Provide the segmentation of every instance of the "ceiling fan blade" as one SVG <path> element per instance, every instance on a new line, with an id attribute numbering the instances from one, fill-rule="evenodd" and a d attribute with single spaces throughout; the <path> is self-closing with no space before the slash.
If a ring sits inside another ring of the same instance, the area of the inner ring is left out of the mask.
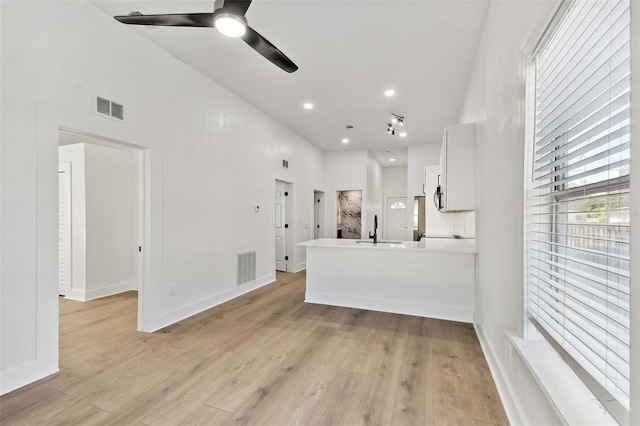
<path id="1" fill-rule="evenodd" d="M 165 26 L 198 27 L 213 27 L 213 13 L 190 13 L 188 14 L 170 14 L 148 15 L 137 15 L 117 16 L 113 17 L 120 22 L 125 24 L 140 25 Z"/>
<path id="2" fill-rule="evenodd" d="M 244 16 L 246 12 L 252 1 L 253 0 L 225 0 L 222 8 L 236 15 Z"/>
<path id="3" fill-rule="evenodd" d="M 248 45 L 267 59 L 285 71 L 289 73 L 295 72 L 298 68 L 293 62 L 270 42 L 250 27 L 247 27 L 247 30 L 245 34 L 242 38 Z"/>

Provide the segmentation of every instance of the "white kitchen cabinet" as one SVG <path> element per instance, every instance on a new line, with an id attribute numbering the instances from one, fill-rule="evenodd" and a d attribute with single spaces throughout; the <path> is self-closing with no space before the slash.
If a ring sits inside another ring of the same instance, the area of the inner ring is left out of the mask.
<path id="1" fill-rule="evenodd" d="M 440 173 L 440 169 L 438 165 L 424 167 L 424 174 L 425 186 L 427 194 L 425 198 L 425 237 L 443 237 L 452 238 L 455 233 L 454 228 L 454 214 L 444 214 L 437 210 L 434 200 L 435 200 L 434 193 L 437 186 Z"/>
<path id="2" fill-rule="evenodd" d="M 440 212 L 450 212 L 469 211 L 475 209 L 475 124 L 466 124 L 449 126 L 445 129 L 441 151 L 440 162 L 439 190 L 433 187 L 434 195 L 434 202 Z"/>

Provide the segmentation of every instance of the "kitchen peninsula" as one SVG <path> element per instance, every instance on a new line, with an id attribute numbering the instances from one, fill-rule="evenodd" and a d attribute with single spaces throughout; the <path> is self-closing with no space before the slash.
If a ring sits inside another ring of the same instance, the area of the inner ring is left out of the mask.
<path id="1" fill-rule="evenodd" d="M 307 266 L 305 302 L 365 309 L 472 323 L 475 311 L 474 258 L 476 251 L 475 239 L 463 239 L 427 238 L 420 241 L 390 242 L 381 241 L 376 244 L 371 240 L 319 239 L 298 243 L 307 249 Z"/>

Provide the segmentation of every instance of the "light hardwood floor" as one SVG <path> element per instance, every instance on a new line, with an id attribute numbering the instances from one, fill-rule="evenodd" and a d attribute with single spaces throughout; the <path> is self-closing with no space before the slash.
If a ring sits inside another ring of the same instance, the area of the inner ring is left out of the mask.
<path id="1" fill-rule="evenodd" d="M 152 334 L 136 333 L 137 294 L 129 293 L 84 303 L 60 299 L 60 373 L 8 394 L 0 398 L 0 421 L 1 425 L 140 425 L 221 425 L 477 425 L 506 424 L 507 420 L 473 328 L 470 324 L 304 303 L 305 274 L 279 273 L 275 283 Z"/>

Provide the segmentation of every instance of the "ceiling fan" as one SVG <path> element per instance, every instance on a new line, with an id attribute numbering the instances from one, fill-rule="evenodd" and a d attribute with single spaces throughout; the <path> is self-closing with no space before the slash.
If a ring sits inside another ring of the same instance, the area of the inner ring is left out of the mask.
<path id="1" fill-rule="evenodd" d="M 128 16 L 114 16 L 116 20 L 125 24 L 159 26 L 200 27 L 213 27 L 223 34 L 232 37 L 240 37 L 252 48 L 267 59 L 288 73 L 295 72 L 299 68 L 275 46 L 249 26 L 244 15 L 253 0 L 214 0 L 214 12 L 210 13 L 166 14 L 144 15 L 134 11 Z"/>

